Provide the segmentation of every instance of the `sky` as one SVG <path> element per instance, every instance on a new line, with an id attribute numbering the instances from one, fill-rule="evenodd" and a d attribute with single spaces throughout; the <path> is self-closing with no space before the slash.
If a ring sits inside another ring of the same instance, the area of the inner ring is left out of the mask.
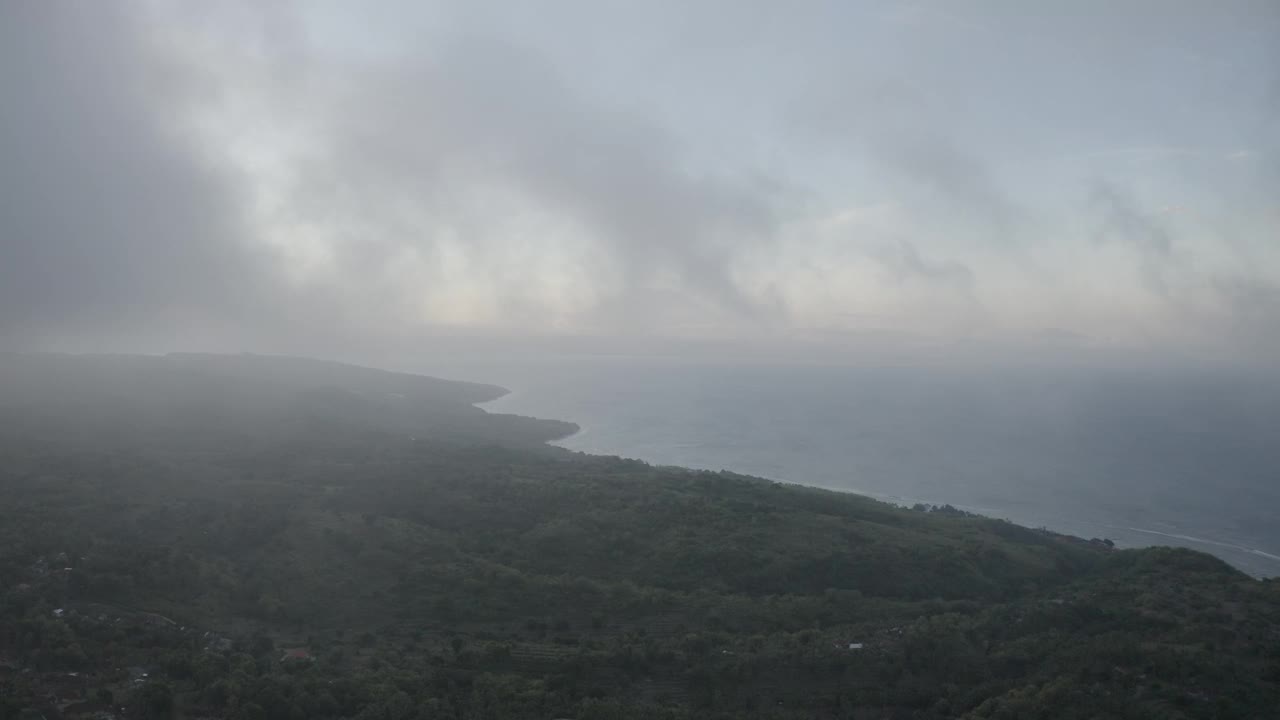
<path id="1" fill-rule="evenodd" d="M 550 0 L 538 3 L 298 0 L 257 2 L 11 0 L 0 12 L 0 348 L 90 350 L 242 350 L 340 355 L 357 346 L 392 353 L 448 345 L 681 351 L 695 348 L 842 357 L 879 352 L 1102 353 L 1219 358 L 1280 367 L 1280 5 L 1273 0 L 1072 2 L 834 2 Z"/>

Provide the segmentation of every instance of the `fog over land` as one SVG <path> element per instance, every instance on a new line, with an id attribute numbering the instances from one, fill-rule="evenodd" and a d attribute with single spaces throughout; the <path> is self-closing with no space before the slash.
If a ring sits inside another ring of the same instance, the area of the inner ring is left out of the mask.
<path id="1" fill-rule="evenodd" d="M 646 720 L 900 718 L 1265 718 L 1280 701 L 1280 0 L 376 0 L 0 0 L 0 718 L 95 718 Z"/>
<path id="2" fill-rule="evenodd" d="M 0 345 L 7 349 L 110 350 L 243 350 L 389 358 L 428 348 L 540 348 L 848 358 L 867 353 L 1118 353 L 1276 364 L 1280 344 L 1280 7 L 1259 2 L 1082 2 L 1059 8 L 1012 2 L 385 3 L 7 2 L 0 9 Z"/>

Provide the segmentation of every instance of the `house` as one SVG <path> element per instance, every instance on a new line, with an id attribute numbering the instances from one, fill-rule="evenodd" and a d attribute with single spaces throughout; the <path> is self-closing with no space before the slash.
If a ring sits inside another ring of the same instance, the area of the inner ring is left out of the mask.
<path id="1" fill-rule="evenodd" d="M 847 646 L 847 650 L 860 650 L 864 648 L 864 643 L 856 643 L 850 642 Z"/>
<path id="2" fill-rule="evenodd" d="M 292 660 L 297 661 L 312 661 L 313 657 L 306 648 L 292 648 L 290 649 L 285 649 L 279 661 L 283 662 Z"/>

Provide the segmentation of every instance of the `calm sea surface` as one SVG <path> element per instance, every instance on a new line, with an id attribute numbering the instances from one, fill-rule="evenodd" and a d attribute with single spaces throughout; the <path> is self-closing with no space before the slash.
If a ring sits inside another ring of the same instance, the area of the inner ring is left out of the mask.
<path id="1" fill-rule="evenodd" d="M 1108 537 L 1125 547 L 1158 544 L 1182 545 L 1210 552 L 1255 575 L 1280 575 L 1280 382 L 1188 371 L 1092 370 L 972 370 L 696 365 L 620 359 L 572 359 L 514 364 L 487 362 L 422 367 L 422 371 L 447 377 L 493 382 L 512 389 L 512 394 L 484 406 L 489 411 L 564 419 L 579 423 L 584 430 L 558 444 L 574 450 L 634 457 L 654 463 L 733 471 L 821 487 L 862 493 L 901 504 L 936 503 L 1088 537 Z"/>

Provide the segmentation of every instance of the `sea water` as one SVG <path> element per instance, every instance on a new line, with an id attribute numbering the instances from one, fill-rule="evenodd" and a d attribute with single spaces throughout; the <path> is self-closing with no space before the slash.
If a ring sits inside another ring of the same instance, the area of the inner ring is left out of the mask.
<path id="1" fill-rule="evenodd" d="M 1121 546 L 1178 545 L 1210 552 L 1256 576 L 1280 576 L 1280 384 L 1260 376 L 1192 370 L 890 367 L 832 367 L 689 363 L 620 358 L 563 358 L 519 363 L 483 362 L 429 369 L 447 377 L 491 381 L 512 389 L 510 394 L 483 407 L 489 411 L 571 420 L 583 431 L 557 443 L 571 450 L 639 458 L 647 462 L 735 472 L 868 495 L 899 504 L 949 504 L 965 510 L 1086 537 L 1109 538 Z"/>

